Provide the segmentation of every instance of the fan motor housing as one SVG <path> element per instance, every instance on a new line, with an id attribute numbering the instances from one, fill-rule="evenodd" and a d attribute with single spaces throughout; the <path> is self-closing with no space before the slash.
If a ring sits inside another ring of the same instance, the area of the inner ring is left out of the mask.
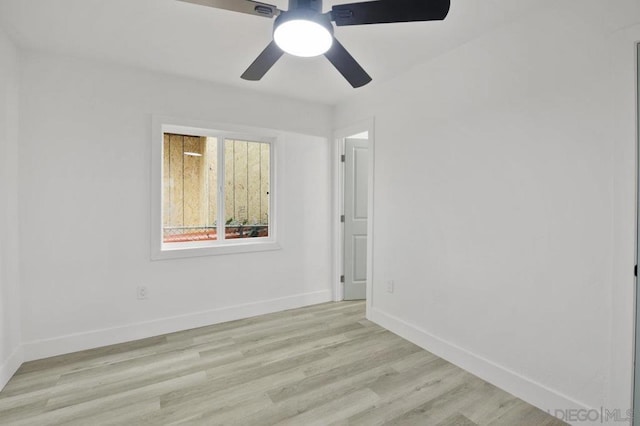
<path id="1" fill-rule="evenodd" d="M 288 10 L 291 11 L 301 9 L 309 9 L 319 13 L 323 12 L 322 11 L 322 0 L 289 0 L 289 6 Z"/>

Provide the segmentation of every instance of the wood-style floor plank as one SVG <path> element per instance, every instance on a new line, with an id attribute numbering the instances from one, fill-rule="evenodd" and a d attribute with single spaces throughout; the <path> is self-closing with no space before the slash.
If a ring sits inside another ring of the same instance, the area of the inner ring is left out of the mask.
<path id="1" fill-rule="evenodd" d="M 405 425 L 472 426 L 488 425 L 557 426 L 565 423 L 364 319 L 364 302 L 340 302 L 275 313 L 32 362 L 24 364 L 0 394 L 0 425 L 142 425 L 286 425 L 290 426 L 329 425 Z"/>

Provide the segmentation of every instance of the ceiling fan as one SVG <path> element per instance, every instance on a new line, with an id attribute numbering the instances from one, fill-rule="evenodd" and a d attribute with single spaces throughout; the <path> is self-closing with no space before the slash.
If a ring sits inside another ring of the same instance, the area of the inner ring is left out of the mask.
<path id="1" fill-rule="evenodd" d="M 322 0 L 289 0 L 289 7 L 287 11 L 280 10 L 275 6 L 251 0 L 178 0 L 184 2 L 255 15 L 268 18 L 276 18 L 274 23 L 273 40 L 241 76 L 245 80 L 259 81 L 285 52 L 300 57 L 325 56 L 354 88 L 363 86 L 373 80 L 333 35 L 334 29 L 332 22 L 339 26 L 442 20 L 448 15 L 451 0 L 386 0 L 368 1 L 336 5 L 328 13 L 322 13 Z"/>

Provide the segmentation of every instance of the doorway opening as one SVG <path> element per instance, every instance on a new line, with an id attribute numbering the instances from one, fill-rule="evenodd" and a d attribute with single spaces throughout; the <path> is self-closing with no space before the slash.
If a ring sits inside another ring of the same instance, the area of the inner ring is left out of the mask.
<path id="1" fill-rule="evenodd" d="M 336 244 L 336 279 L 335 300 L 367 300 L 367 306 L 370 306 L 370 285 L 373 273 L 372 263 L 373 241 L 372 237 L 373 221 L 372 215 L 373 199 L 373 121 L 359 126 L 354 126 L 336 133 L 337 173 L 336 203 L 338 210 Z"/>

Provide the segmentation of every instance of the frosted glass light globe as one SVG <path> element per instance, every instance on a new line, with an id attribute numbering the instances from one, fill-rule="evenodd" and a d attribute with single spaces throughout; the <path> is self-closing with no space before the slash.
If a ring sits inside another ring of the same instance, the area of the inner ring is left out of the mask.
<path id="1" fill-rule="evenodd" d="M 295 56 L 304 57 L 312 57 L 321 55 L 325 53 L 331 48 L 333 41 L 333 36 L 327 28 L 310 20 L 297 19 L 284 22 L 277 26 L 274 32 L 274 39 L 277 45 L 285 52 Z"/>

